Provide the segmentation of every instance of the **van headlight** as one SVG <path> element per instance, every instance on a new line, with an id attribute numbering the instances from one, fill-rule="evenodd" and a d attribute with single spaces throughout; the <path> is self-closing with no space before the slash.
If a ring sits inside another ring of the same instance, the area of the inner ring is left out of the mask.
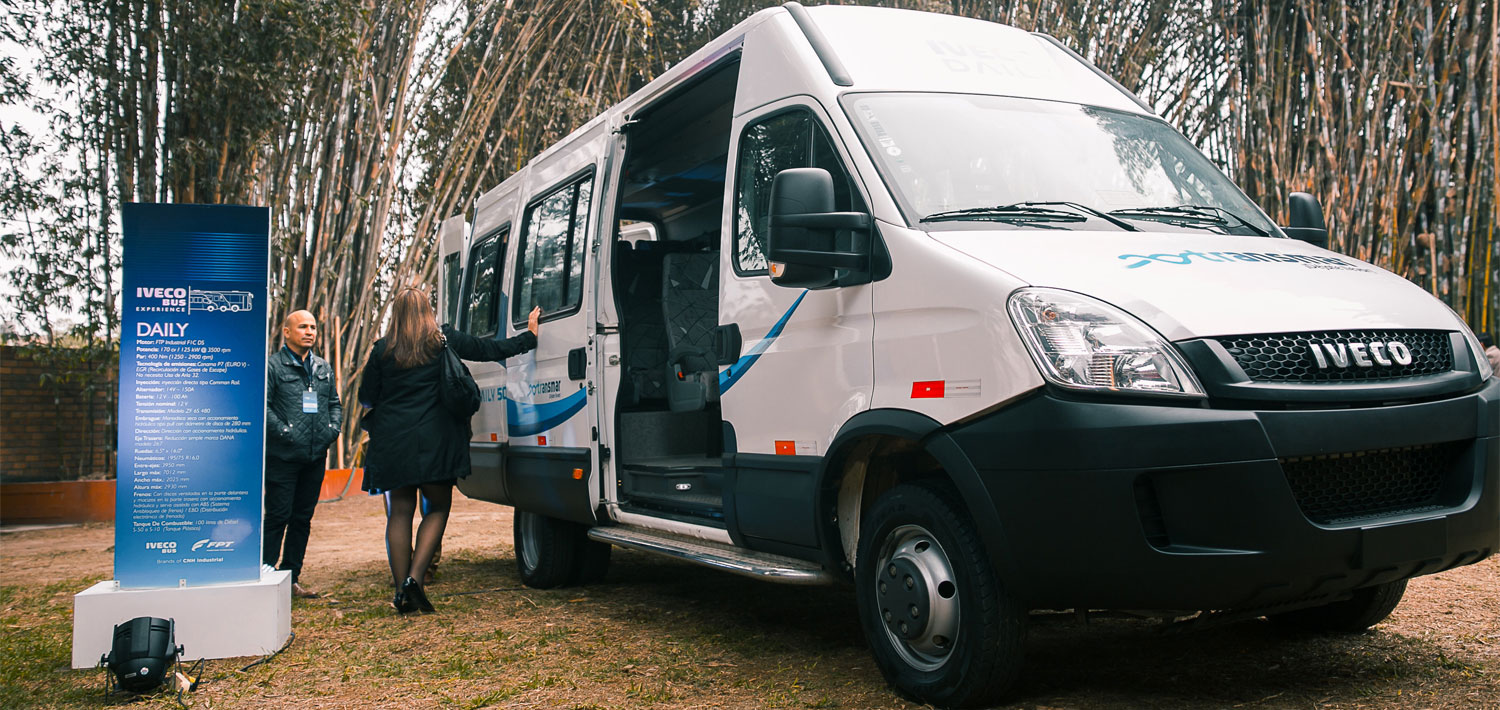
<path id="1" fill-rule="evenodd" d="M 1012 293 L 1008 303 L 1009 314 L 1044 377 L 1055 384 L 1070 389 L 1204 398 L 1203 389 L 1174 347 L 1143 322 L 1118 308 L 1078 293 L 1046 288 L 1025 288 Z"/>

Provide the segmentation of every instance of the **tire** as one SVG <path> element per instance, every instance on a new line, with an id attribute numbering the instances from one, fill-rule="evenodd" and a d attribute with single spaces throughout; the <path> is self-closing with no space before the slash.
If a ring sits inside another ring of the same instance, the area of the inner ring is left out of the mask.
<path id="1" fill-rule="evenodd" d="M 517 509 L 514 515 L 513 534 L 518 572 L 524 584 L 532 588 L 545 589 L 593 583 L 602 580 L 608 568 L 612 549 L 610 545 L 587 539 L 587 527 L 579 524 Z"/>
<path id="2" fill-rule="evenodd" d="M 1271 621 L 1283 626 L 1309 631 L 1347 633 L 1356 633 L 1364 631 L 1387 618 L 1402 600 L 1407 584 L 1406 579 L 1354 590 L 1351 599 L 1270 616 Z"/>
<path id="3" fill-rule="evenodd" d="M 897 486 L 882 496 L 865 516 L 857 557 L 855 589 L 860 620 L 878 666 L 891 686 L 917 700 L 943 707 L 969 707 L 991 704 L 1014 684 L 1022 664 L 1027 612 L 1006 593 L 988 559 L 975 526 L 955 492 L 945 482 L 923 481 Z"/>
<path id="4" fill-rule="evenodd" d="M 522 582 L 527 586 L 540 589 L 551 589 L 568 584 L 581 554 L 583 537 L 581 525 L 517 509 L 515 513 L 513 529 L 517 566 Z"/>

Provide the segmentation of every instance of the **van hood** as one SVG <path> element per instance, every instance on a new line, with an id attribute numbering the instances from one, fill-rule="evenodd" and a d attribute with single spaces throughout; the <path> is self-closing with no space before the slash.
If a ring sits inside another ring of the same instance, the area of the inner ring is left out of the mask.
<path id="1" fill-rule="evenodd" d="M 1075 232 L 1025 230 L 930 231 L 932 238 L 1033 286 L 1067 289 L 1101 299 L 1141 318 L 1169 340 L 1236 335 L 1355 329 L 1457 329 L 1456 317 L 1441 302 L 1407 280 L 1371 264 L 1292 239 L 1181 233 Z"/>

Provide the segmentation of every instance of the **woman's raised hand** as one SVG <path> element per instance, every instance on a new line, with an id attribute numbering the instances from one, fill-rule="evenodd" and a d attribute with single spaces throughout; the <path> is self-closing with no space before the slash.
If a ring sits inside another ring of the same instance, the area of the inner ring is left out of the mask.
<path id="1" fill-rule="evenodd" d="M 537 306 L 530 312 L 528 320 L 528 330 L 535 336 L 539 336 L 539 319 L 542 313 L 541 307 Z"/>

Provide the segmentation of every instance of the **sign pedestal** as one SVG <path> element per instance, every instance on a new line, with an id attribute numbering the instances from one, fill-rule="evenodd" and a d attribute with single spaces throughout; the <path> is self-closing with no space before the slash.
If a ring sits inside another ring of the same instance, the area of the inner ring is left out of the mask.
<path id="1" fill-rule="evenodd" d="M 212 659 L 268 655 L 283 647 L 291 632 L 291 582 L 289 570 L 264 571 L 257 582 L 172 588 L 122 589 L 112 580 L 101 582 L 75 596 L 72 656 L 72 668 L 94 668 L 111 649 L 113 628 L 117 624 L 142 616 L 175 619 L 175 642 L 185 648 L 182 660 Z"/>
<path id="2" fill-rule="evenodd" d="M 275 653 L 290 636 L 291 573 L 262 570 L 262 562 L 270 212 L 265 207 L 125 203 L 121 209 L 121 316 L 114 578 L 75 595 L 72 667 L 91 668 L 112 648 L 114 625 L 142 616 L 175 619 L 175 639 L 188 659 L 255 656 Z"/>

